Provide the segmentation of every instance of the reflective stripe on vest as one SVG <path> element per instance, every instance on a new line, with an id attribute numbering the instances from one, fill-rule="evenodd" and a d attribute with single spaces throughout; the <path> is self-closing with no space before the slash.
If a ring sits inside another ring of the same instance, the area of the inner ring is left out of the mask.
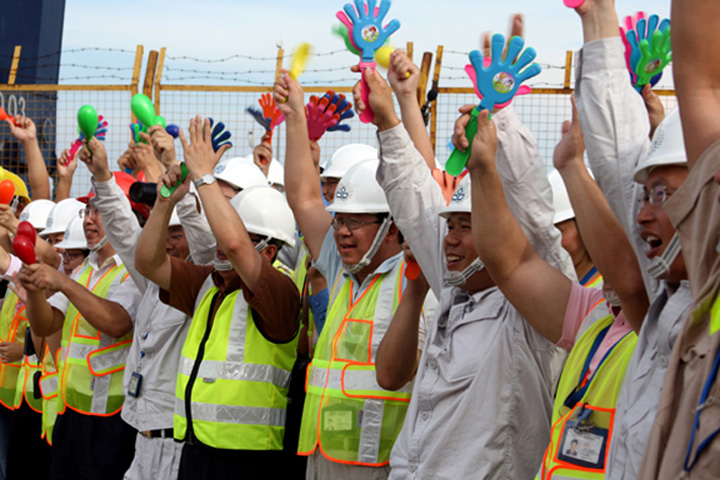
<path id="1" fill-rule="evenodd" d="M 22 303 L 14 292 L 8 288 L 4 302 L 0 314 L 0 341 L 18 343 L 23 343 L 25 331 L 29 325 L 26 314 L 26 308 Z M 16 391 L 19 378 L 22 381 L 21 375 L 22 359 L 18 361 L 9 363 L 0 362 L 0 404 L 9 409 L 15 409 L 15 404 Z"/>
<path id="2" fill-rule="evenodd" d="M 43 375 L 40 380 L 40 386 L 41 392 L 43 399 L 48 400 L 54 398 L 58 395 L 59 380 L 59 376 L 58 372 L 49 374 Z"/>
<path id="3" fill-rule="evenodd" d="M 545 452 L 540 474 L 541 480 L 554 479 L 604 479 L 612 435 L 616 401 L 626 368 L 637 341 L 637 335 L 631 331 L 618 341 L 594 374 L 584 395 L 572 409 L 564 406 L 565 401 L 582 381 L 580 376 L 597 336 L 614 322 L 614 317 L 609 315 L 595 323 L 579 338 L 569 355 L 560 379 L 553 408 L 551 440 Z M 583 437 L 574 432 L 584 432 L 593 453 L 576 457 L 567 452 L 572 439 Z M 582 428 L 574 428 L 580 418 L 581 422 Z M 603 434 L 606 440 L 601 441 Z"/>
<path id="4" fill-rule="evenodd" d="M 59 411 L 64 405 L 59 395 L 59 385 L 60 377 L 59 373 L 55 367 L 56 361 L 50 350 L 49 345 L 46 345 L 42 366 L 43 375 L 40 380 L 40 387 L 43 398 L 42 427 L 41 438 L 44 438 L 51 446 L 54 426 Z M 60 349 L 57 350 L 57 357 L 60 353 Z"/>
<path id="5" fill-rule="evenodd" d="M 196 301 L 195 313 L 181 355 L 177 380 L 174 425 L 175 439 L 186 440 L 189 433 L 188 418 L 192 419 L 192 430 L 194 438 L 213 448 L 239 450 L 282 450 L 290 372 L 295 360 L 296 339 L 284 344 L 275 344 L 265 339 L 255 325 L 252 312 L 239 290 L 222 297 L 211 326 L 207 325 L 212 301 L 218 291 L 209 278 L 201 289 L 202 298 Z M 209 331 L 202 359 L 197 359 L 208 327 Z M 186 415 L 186 392 L 190 387 L 190 415 Z M 196 378 L 191 377 L 194 368 L 198 369 Z"/>
<path id="6" fill-rule="evenodd" d="M 65 406 L 84 414 L 100 416 L 110 416 L 120 411 L 124 398 L 122 379 L 124 367 L 124 357 L 132 339 L 132 331 L 117 340 L 97 330 L 85 319 L 72 303 L 66 314 L 63 327 L 59 390 Z M 112 286 L 122 284 L 129 276 L 124 266 L 115 265 L 105 272 L 89 291 L 104 299 Z M 77 282 L 88 288 L 93 268 L 87 263 Z"/>
<path id="7" fill-rule="evenodd" d="M 23 355 L 22 365 L 17 380 L 17 384 L 15 393 L 14 408 L 20 408 L 24 398 L 26 404 L 34 411 L 38 413 L 42 413 L 42 396 L 35 397 L 35 392 L 34 377 L 35 373 L 41 371 L 41 366 L 35 354 L 29 356 Z"/>
<path id="8" fill-rule="evenodd" d="M 313 359 L 308 368 L 307 393 L 303 414 L 298 454 L 310 455 L 318 448 L 327 459 L 340 463 L 375 466 L 387 465 L 392 447 L 402 426 L 410 396 L 412 384 L 397 392 L 382 390 L 375 378 L 375 354 L 400 301 L 404 263 L 398 260 L 391 271 L 373 278 L 357 300 L 353 301 L 352 282 L 348 279 L 341 283 L 339 278 L 334 280 L 326 324 L 321 333 Z"/>

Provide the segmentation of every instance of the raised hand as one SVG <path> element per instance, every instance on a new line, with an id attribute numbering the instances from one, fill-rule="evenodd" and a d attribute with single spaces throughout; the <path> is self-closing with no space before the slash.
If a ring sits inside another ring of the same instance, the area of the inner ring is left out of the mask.
<path id="1" fill-rule="evenodd" d="M 556 146 L 553 153 L 553 164 L 557 170 L 562 170 L 569 165 L 579 162 L 582 165 L 585 148 L 583 136 L 575 103 L 574 97 L 571 97 L 572 105 L 572 120 L 563 122 L 561 139 Z"/>
<path id="2" fill-rule="evenodd" d="M 208 173 L 212 173 L 215 166 L 224 152 L 230 147 L 226 144 L 221 146 L 216 153 L 213 149 L 209 117 L 204 120 L 198 115 L 190 121 L 190 125 L 188 131 L 190 139 L 189 144 L 182 130 L 180 132 L 180 137 L 184 152 L 185 162 L 194 179 L 197 179 Z"/>
<path id="3" fill-rule="evenodd" d="M 34 123 L 30 118 L 19 115 L 13 118 L 8 116 L 4 119 L 9 126 L 11 135 L 21 142 L 24 143 L 37 139 L 36 128 Z"/>
<path id="4" fill-rule="evenodd" d="M 98 121 L 94 136 L 97 139 L 104 142 L 106 137 L 108 123 L 101 114 L 98 117 Z M 74 159 L 76 154 L 82 146 L 85 138 L 85 134 L 78 128 L 79 137 L 75 141 L 70 148 L 68 153 L 67 160 L 70 161 Z"/>
<path id="5" fill-rule="evenodd" d="M 393 52 L 390 56 L 390 62 L 387 76 L 389 82 L 397 96 L 405 95 L 415 97 L 417 93 L 417 89 L 420 77 L 420 70 L 407 56 L 406 51 L 398 49 Z"/>

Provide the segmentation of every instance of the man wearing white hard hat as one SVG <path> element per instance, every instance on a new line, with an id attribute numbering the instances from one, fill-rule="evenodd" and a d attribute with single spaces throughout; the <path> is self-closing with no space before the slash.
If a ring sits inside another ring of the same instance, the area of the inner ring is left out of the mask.
<path id="1" fill-rule="evenodd" d="M 79 216 L 78 211 L 85 209 L 85 204 L 73 198 L 67 198 L 59 202 L 53 207 L 48 216 L 45 229 L 39 234 L 54 246 L 61 241 L 70 222 Z"/>
<path id="2" fill-rule="evenodd" d="M 380 146 L 380 162 L 377 177 L 387 196 L 390 207 L 439 303 L 418 366 L 408 414 L 391 456 L 391 478 L 529 478 L 536 473 L 550 434 L 551 386 L 554 376 L 549 363 L 559 353 L 555 346 L 533 328 L 502 294 L 479 258 L 474 245 L 470 177 L 463 177 L 447 206 L 440 188 L 395 112 L 390 88 L 378 73 L 365 73 L 370 90 L 369 102 L 374 112 Z M 532 245 L 539 256 L 568 276 L 575 277 L 568 253 L 561 248 L 560 232 L 553 227 L 549 187 L 535 141 L 511 107 L 493 114 L 500 138 L 497 162 L 506 185 L 510 203 Z M 467 113 L 456 123 L 455 132 L 462 132 L 469 117 Z M 416 295 L 413 300 L 419 310 L 425 295 Z M 388 75 L 404 76 L 391 65 Z M 464 145 L 457 143 L 458 148 L 470 147 L 463 133 Z"/>
<path id="3" fill-rule="evenodd" d="M 126 474 L 129 479 L 177 479 L 182 444 L 173 441 L 172 425 L 175 396 L 176 368 L 191 319 L 184 313 L 158 301 L 159 287 L 141 275 L 135 268 L 135 253 L 141 229 L 127 196 L 111 173 L 105 156 L 95 153 L 92 162 L 87 162 L 95 195 L 92 201 L 102 219 L 109 242 L 114 247 L 142 294 L 134 322 L 133 341 L 128 351 L 123 382 L 125 398 L 121 414 L 123 420 L 137 430 L 134 459 Z M 195 195 L 187 194 L 176 206 L 167 229 L 161 237 L 165 242 L 165 252 L 172 257 L 204 264 L 210 263 L 214 257 L 215 242 L 204 215 L 198 212 Z"/>
<path id="4" fill-rule="evenodd" d="M 133 322 L 141 296 L 140 292 L 111 244 L 107 243 L 103 220 L 90 200 L 86 209 L 81 211 L 85 236 L 90 254 L 70 277 L 42 264 L 24 266 L 17 278 L 26 290 L 28 318 L 34 333 L 39 336 L 47 336 L 62 330 L 62 353 L 60 357 L 59 395 L 64 404 L 64 411 L 58 418 L 53 432 L 54 440 L 51 471 L 52 478 L 79 478 L 81 473 L 108 478 L 120 478 L 133 459 L 135 431 L 121 419 L 120 414 L 124 397 L 122 378 L 128 348 L 132 340 Z M 86 162 L 100 161 L 107 155 L 101 142 L 94 138 L 89 141 L 93 156 L 84 147 L 79 157 Z M 58 292 L 46 300 L 46 290 Z"/>
<path id="5" fill-rule="evenodd" d="M 372 156 L 356 160 L 339 181 L 332 202 L 325 209 L 318 183 L 317 172 L 311 158 L 302 88 L 285 73 L 275 83 L 275 99 L 286 118 L 289 154 L 285 164 L 286 193 L 306 245 L 316 262 L 315 266 L 332 285 L 326 320 L 308 370 L 307 391 L 297 453 L 308 457 L 307 479 L 341 478 L 384 478 L 389 472 L 388 464 L 390 451 L 400 429 L 409 398 L 409 386 L 397 392 L 385 390 L 376 383 L 374 366 L 377 349 L 399 303 L 404 265 L 399 232 L 392 219 L 384 193 L 373 177 L 378 160 Z M 354 366 L 359 363 L 366 364 L 359 369 Z"/>
<path id="6" fill-rule="evenodd" d="M 236 157 L 228 159 L 224 159 L 218 162 L 213 171 L 212 174 L 221 188 L 225 197 L 229 199 L 242 190 L 251 186 L 264 185 L 268 184 L 267 178 L 261 170 L 250 159 L 243 157 Z"/>
<path id="7" fill-rule="evenodd" d="M 618 397 L 614 429 L 609 448 L 606 479 L 636 479 L 642 456 L 656 413 L 662 384 L 672 350 L 690 306 L 692 299 L 687 273 L 675 230 L 664 208 L 664 204 L 684 182 L 688 172 L 679 111 L 670 112 L 655 130 L 651 140 L 649 136 L 652 129 L 648 113 L 659 103 L 647 84 L 639 95 L 629 81 L 623 45 L 618 32 L 618 19 L 612 2 L 587 3 L 577 9 L 582 21 L 585 43 L 581 51 L 576 83 L 576 102 L 587 149 L 589 164 L 598 184 L 631 241 L 642 270 L 651 304 L 643 324 Z M 603 272 L 605 279 L 621 294 L 618 288 L 625 273 L 624 266 L 618 263 L 616 268 Z"/>
<path id="8" fill-rule="evenodd" d="M 209 140 L 203 137 L 203 123 L 199 117 L 190 121 L 190 145 L 181 132 L 185 159 L 190 175 L 169 199 L 158 195 L 153 212 L 139 239 L 135 265 L 139 272 L 161 288 L 160 300 L 192 317 L 177 370 L 173 433 L 175 440 L 183 443 L 179 479 L 281 478 L 283 466 L 283 440 L 288 382 L 295 355 L 299 295 L 291 279 L 272 266 L 281 244 L 292 245 L 295 223 L 283 195 L 266 185 L 247 187 L 229 202 L 212 173 L 218 160 Z M 171 217 L 173 207 L 188 191 L 192 177 L 217 243 L 213 266 L 195 265 L 168 255 L 161 237 Z M 182 177 L 177 165 L 159 179 L 159 185 L 173 186 Z M 209 129 L 209 120 L 205 120 L 204 129 Z"/>
<path id="9" fill-rule="evenodd" d="M 363 160 L 370 158 L 377 158 L 377 149 L 368 145 L 360 144 L 349 144 L 341 147 L 334 152 L 330 159 L 324 167 L 320 175 L 320 180 L 322 187 L 322 192 L 324 197 L 328 202 L 332 202 L 335 197 L 335 191 L 339 181 L 351 167 Z"/>

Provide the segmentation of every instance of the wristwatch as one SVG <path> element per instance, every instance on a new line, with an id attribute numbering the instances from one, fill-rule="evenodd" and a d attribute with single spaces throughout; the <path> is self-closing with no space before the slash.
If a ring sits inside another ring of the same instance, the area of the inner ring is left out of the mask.
<path id="1" fill-rule="evenodd" d="M 213 174 L 208 173 L 195 180 L 194 181 L 195 187 L 198 189 L 203 185 L 215 183 L 217 179 L 216 178 Z"/>

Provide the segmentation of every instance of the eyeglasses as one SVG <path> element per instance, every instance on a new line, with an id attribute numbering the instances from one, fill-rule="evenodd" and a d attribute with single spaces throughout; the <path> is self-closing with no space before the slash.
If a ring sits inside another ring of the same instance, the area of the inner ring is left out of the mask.
<path id="1" fill-rule="evenodd" d="M 84 255 L 83 252 L 70 252 L 66 250 L 62 252 L 62 256 L 65 261 L 71 261 L 79 257 Z"/>
<path id="2" fill-rule="evenodd" d="M 643 191 L 642 200 L 642 204 L 647 204 L 648 203 L 653 206 L 659 206 L 663 204 L 667 201 L 668 197 L 672 195 L 672 192 L 668 192 L 668 188 L 664 185 L 656 185 L 649 192 L 646 190 Z"/>
<path id="3" fill-rule="evenodd" d="M 335 216 L 331 222 L 331 224 L 334 230 L 339 230 L 344 224 L 351 232 L 363 226 L 373 224 L 379 224 L 379 221 L 375 221 L 367 222 L 354 218 L 355 217 L 342 218 Z"/>
<path id="4" fill-rule="evenodd" d="M 78 211 L 79 218 L 83 220 L 86 216 L 90 216 L 93 219 L 97 219 L 99 214 L 99 211 L 93 208 L 88 207 L 86 208 Z"/>

